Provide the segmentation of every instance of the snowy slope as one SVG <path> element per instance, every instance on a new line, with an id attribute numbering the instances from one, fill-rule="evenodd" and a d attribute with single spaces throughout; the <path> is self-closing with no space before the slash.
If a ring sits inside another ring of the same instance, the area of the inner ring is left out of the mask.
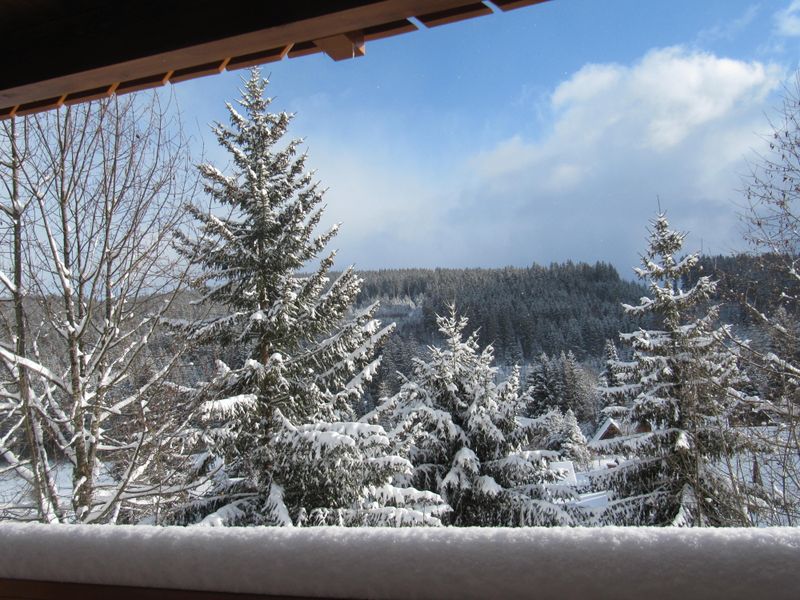
<path id="1" fill-rule="evenodd" d="M 631 528 L 577 529 L 398 529 L 160 528 L 141 526 L 49 526 L 34 524 L 0 524 L 0 578 L 12 578 L 288 595 L 363 598 L 560 598 L 599 597 L 655 600 L 659 598 L 796 598 L 797 569 L 800 564 L 800 530 L 787 528 L 765 529 L 691 530 Z"/>

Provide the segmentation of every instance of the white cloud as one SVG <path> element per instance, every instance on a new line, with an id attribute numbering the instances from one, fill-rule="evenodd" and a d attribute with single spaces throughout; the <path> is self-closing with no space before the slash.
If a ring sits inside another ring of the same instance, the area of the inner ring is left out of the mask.
<path id="1" fill-rule="evenodd" d="M 691 133 L 727 117 L 751 103 L 761 104 L 765 96 L 775 84 L 778 72 L 759 63 L 746 63 L 702 53 L 689 53 L 680 48 L 669 48 L 650 52 L 636 65 L 629 67 L 591 65 L 583 68 L 556 89 L 552 97 L 559 134 L 578 135 L 593 142 L 623 135 L 627 143 L 660 151 L 667 150 L 683 142 Z"/>
<path id="2" fill-rule="evenodd" d="M 752 117 L 761 115 L 766 97 L 780 80 L 779 68 L 755 62 L 747 63 L 674 47 L 650 52 L 632 68 L 615 65 L 587 65 L 557 87 L 551 97 L 554 134 L 544 141 L 525 143 L 518 135 L 502 143 L 490 152 L 481 154 L 476 162 L 486 176 L 512 171 L 537 162 L 568 160 L 570 171 L 574 171 L 575 159 L 582 158 L 581 163 L 595 167 L 577 169 L 584 174 L 598 171 L 597 159 L 604 160 L 610 152 L 620 153 L 646 151 L 660 153 L 674 150 L 694 134 L 708 135 L 719 129 L 749 127 L 753 126 Z M 742 117 L 751 118 L 748 123 L 736 123 Z"/>
<path id="3" fill-rule="evenodd" d="M 695 237 L 716 252 L 726 252 L 740 244 L 733 200 L 746 170 L 745 157 L 762 142 L 756 133 L 765 129 L 764 111 L 769 108 L 769 94 L 779 87 L 783 73 L 777 66 L 735 60 L 676 47 L 651 51 L 633 65 L 587 65 L 556 87 L 549 99 L 553 122 L 551 133 L 539 140 L 524 140 L 518 135 L 474 157 L 473 163 L 482 180 L 463 192 L 459 215 L 475 229 L 474 237 L 482 239 L 477 227 L 497 231 L 515 231 L 542 255 L 529 258 L 542 261 L 557 259 L 609 260 L 630 265 L 641 246 L 646 220 L 654 213 L 657 196 L 681 226 L 692 226 Z"/>
<path id="4" fill-rule="evenodd" d="M 488 149 L 477 149 L 467 158 L 457 157 L 447 172 L 434 172 L 414 154 L 416 148 L 351 139 L 345 145 L 313 136 L 311 157 L 329 191 L 329 219 L 345 223 L 336 243 L 343 263 L 355 262 L 362 268 L 389 266 L 487 266 L 561 260 L 611 261 L 628 274 L 644 244 L 646 221 L 654 215 L 658 196 L 678 228 L 691 230 L 694 250 L 702 242 L 707 252 L 723 253 L 742 246 L 733 201 L 747 168 L 745 158 L 762 142 L 757 133 L 766 129 L 764 113 L 773 103 L 770 94 L 781 86 L 782 72 L 776 65 L 739 61 L 678 47 L 653 50 L 631 65 L 613 64 L 586 65 L 552 89 L 547 99 L 548 130 L 536 140 L 518 133 Z"/>
<path id="5" fill-rule="evenodd" d="M 779 35 L 790 37 L 795 37 L 800 36 L 800 0 L 792 0 L 787 7 L 775 13 L 774 17 L 776 26 L 776 30 Z"/>

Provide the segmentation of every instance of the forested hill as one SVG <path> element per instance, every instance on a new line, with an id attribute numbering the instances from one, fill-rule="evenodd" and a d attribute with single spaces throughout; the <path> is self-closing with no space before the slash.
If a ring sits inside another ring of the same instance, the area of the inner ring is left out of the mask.
<path id="1" fill-rule="evenodd" d="M 637 324 L 623 314 L 621 302 L 636 303 L 646 292 L 639 284 L 623 280 L 613 266 L 605 263 L 588 264 L 567 262 L 546 267 L 536 265 L 526 268 L 474 269 L 399 269 L 360 272 L 364 282 L 359 300 L 361 305 L 380 299 L 382 306 L 380 318 L 398 323 L 398 330 L 386 350 L 386 354 L 415 353 L 414 346 L 437 342 L 435 314 L 444 314 L 449 303 L 454 303 L 458 311 L 470 318 L 470 329 L 479 328 L 480 345 L 493 344 L 498 363 L 505 364 L 529 362 L 543 352 L 554 354 L 571 350 L 579 360 L 601 356 L 606 338 L 617 340 L 619 332 L 632 330 Z"/>

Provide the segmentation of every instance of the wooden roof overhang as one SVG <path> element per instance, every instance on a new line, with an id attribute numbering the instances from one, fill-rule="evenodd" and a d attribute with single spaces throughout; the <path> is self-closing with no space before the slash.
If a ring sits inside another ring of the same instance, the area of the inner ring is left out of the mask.
<path id="1" fill-rule="evenodd" d="M 547 0 L 495 0 L 484 2 L 457 0 L 329 0 L 320 2 L 297 0 L 41 0 L 0 0 L 0 46 L 6 59 L 0 75 L 0 119 L 27 114 L 112 95 L 150 88 L 234 69 L 322 52 L 337 61 L 364 55 L 366 42 L 416 30 L 419 26 L 433 27 L 465 19 L 540 3 Z"/>

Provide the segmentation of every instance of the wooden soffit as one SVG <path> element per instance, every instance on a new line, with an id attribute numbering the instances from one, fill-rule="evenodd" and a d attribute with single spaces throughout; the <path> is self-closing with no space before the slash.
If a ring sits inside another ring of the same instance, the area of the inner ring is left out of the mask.
<path id="1" fill-rule="evenodd" d="M 322 52 L 337 61 L 364 55 L 366 42 L 430 27 L 543 2 L 547 0 L 497 0 L 482 2 L 459 0 L 329 0 L 320 2 L 289 0 L 0 0 L 0 45 L 6 60 L 0 75 L 0 118 L 22 115 L 89 100 L 159 86 L 234 69 Z"/>

